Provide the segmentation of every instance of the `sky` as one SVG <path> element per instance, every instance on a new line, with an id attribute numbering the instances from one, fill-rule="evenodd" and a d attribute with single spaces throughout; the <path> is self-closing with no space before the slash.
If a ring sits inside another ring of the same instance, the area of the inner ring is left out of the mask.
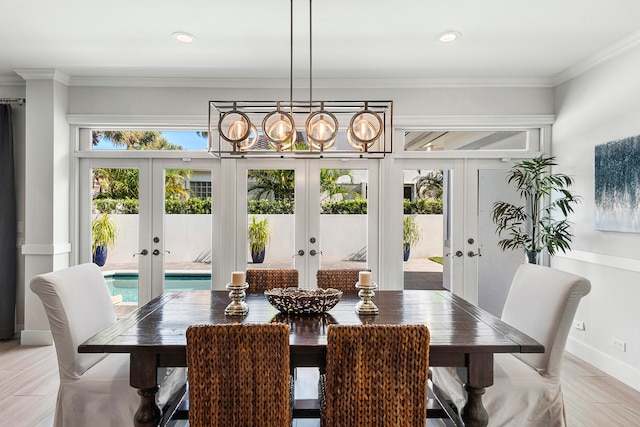
<path id="1" fill-rule="evenodd" d="M 207 139 L 200 136 L 194 131 L 162 131 L 162 135 L 171 143 L 182 146 L 184 150 L 206 150 L 208 143 Z M 101 139 L 100 143 L 92 148 L 95 150 L 114 150 L 125 149 L 121 147 L 114 147 L 111 142 L 103 139 Z"/>

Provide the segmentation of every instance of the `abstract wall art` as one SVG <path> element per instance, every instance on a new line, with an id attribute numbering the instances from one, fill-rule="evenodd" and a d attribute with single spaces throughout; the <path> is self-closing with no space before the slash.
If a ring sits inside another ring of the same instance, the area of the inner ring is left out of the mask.
<path id="1" fill-rule="evenodd" d="M 595 229 L 605 231 L 632 232 L 640 232 L 640 135 L 602 144 L 595 147 L 595 175 L 594 179 L 595 197 Z"/>

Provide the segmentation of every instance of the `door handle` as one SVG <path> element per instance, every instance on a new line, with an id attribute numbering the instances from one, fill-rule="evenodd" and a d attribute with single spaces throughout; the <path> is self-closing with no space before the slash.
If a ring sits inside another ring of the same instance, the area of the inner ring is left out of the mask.
<path id="1" fill-rule="evenodd" d="M 143 250 L 137 253 L 134 253 L 133 256 L 134 257 L 138 255 L 146 256 L 148 254 L 148 250 L 147 249 L 143 249 Z"/>
<path id="2" fill-rule="evenodd" d="M 453 256 L 456 257 L 462 257 L 464 255 L 462 251 L 458 250 L 458 252 L 457 250 Z M 451 253 L 448 253 L 444 256 L 448 256 L 452 254 Z"/>
<path id="3" fill-rule="evenodd" d="M 321 251 L 317 252 L 316 250 L 312 249 L 313 250 L 309 250 L 311 251 L 309 252 L 311 256 L 314 256 L 318 254 L 322 255 L 324 253 Z"/>
<path id="4" fill-rule="evenodd" d="M 293 258 L 297 256 L 303 256 L 305 254 L 304 250 L 301 249 L 291 257 Z"/>
<path id="5" fill-rule="evenodd" d="M 478 257 L 482 256 L 480 248 L 478 248 L 478 253 L 474 253 L 473 251 L 468 251 L 467 254 L 469 257 L 473 257 L 478 256 Z"/>
<path id="6" fill-rule="evenodd" d="M 154 256 L 160 255 L 164 256 L 165 253 L 172 253 L 168 250 L 166 250 L 161 253 L 158 249 L 154 249 L 154 251 L 152 252 Z"/>

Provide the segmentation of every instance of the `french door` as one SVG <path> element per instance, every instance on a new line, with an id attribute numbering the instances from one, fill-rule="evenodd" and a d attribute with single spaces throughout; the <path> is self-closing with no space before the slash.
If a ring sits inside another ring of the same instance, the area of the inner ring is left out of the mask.
<path id="1" fill-rule="evenodd" d="M 379 211 L 378 188 L 378 160 L 281 159 L 265 160 L 244 159 L 236 161 L 236 212 L 238 217 L 236 232 L 236 269 L 243 270 L 250 268 L 293 268 L 298 270 L 300 288 L 316 288 L 316 270 L 323 268 L 372 269 L 375 278 L 378 262 L 378 221 Z M 268 221 L 269 237 L 263 261 L 253 258 L 248 238 L 248 228 L 253 222 Z M 279 189 L 277 184 L 288 183 Z"/>
<path id="2" fill-rule="evenodd" d="M 405 176 L 412 171 L 416 178 L 434 171 L 442 171 L 443 193 L 443 212 L 440 233 L 427 233 L 422 239 L 433 239 L 434 234 L 442 237 L 442 244 L 437 249 L 442 251 L 442 286 L 499 316 L 514 272 L 523 260 L 523 255 L 516 251 L 503 252 L 497 246 L 498 239 L 491 215 L 493 203 L 498 200 L 509 201 L 518 200 L 515 192 L 506 182 L 505 175 L 510 165 L 499 160 L 485 159 L 403 159 L 402 164 Z"/>
<path id="3" fill-rule="evenodd" d="M 95 218 L 106 215 L 116 228 L 116 242 L 108 248 L 106 259 L 102 267 L 112 294 L 126 307 L 133 308 L 147 302 L 164 291 L 167 279 L 171 281 L 171 286 L 211 289 L 211 270 L 218 263 L 213 254 L 213 211 L 212 207 L 214 175 L 220 165 L 208 159 L 177 159 L 85 158 L 80 160 L 79 175 L 79 205 L 78 256 L 79 262 L 94 262 L 93 253 L 92 225 Z M 110 195 L 118 194 L 117 200 L 101 198 L 100 193 L 107 190 Z"/>

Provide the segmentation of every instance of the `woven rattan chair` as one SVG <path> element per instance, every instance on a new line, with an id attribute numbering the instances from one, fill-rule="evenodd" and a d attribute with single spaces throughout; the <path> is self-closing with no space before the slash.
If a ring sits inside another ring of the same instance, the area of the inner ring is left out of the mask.
<path id="1" fill-rule="evenodd" d="M 200 325 L 190 326 L 186 332 L 189 393 L 189 426 L 194 427 L 238 426 L 249 427 L 269 427 L 291 426 L 289 335 L 289 325 L 274 323 L 272 324 L 244 324 Z"/>
<path id="2" fill-rule="evenodd" d="M 424 426 L 426 422 L 426 414 L 429 348 L 430 334 L 426 325 L 330 325 L 328 329 L 327 361 L 324 400 L 321 395 L 322 419 L 324 427 L 411 426 Z"/>
<path id="3" fill-rule="evenodd" d="M 354 287 L 359 278 L 359 272 L 362 270 L 354 269 L 319 269 L 316 274 L 317 280 L 317 287 L 325 289 L 332 288 L 340 290 L 344 293 L 353 294 L 357 294 L 359 290 Z"/>
<path id="4" fill-rule="evenodd" d="M 294 269 L 248 269 L 246 272 L 246 282 L 250 285 L 246 292 L 249 293 L 262 293 L 266 290 L 274 288 L 298 287 L 298 271 Z"/>

